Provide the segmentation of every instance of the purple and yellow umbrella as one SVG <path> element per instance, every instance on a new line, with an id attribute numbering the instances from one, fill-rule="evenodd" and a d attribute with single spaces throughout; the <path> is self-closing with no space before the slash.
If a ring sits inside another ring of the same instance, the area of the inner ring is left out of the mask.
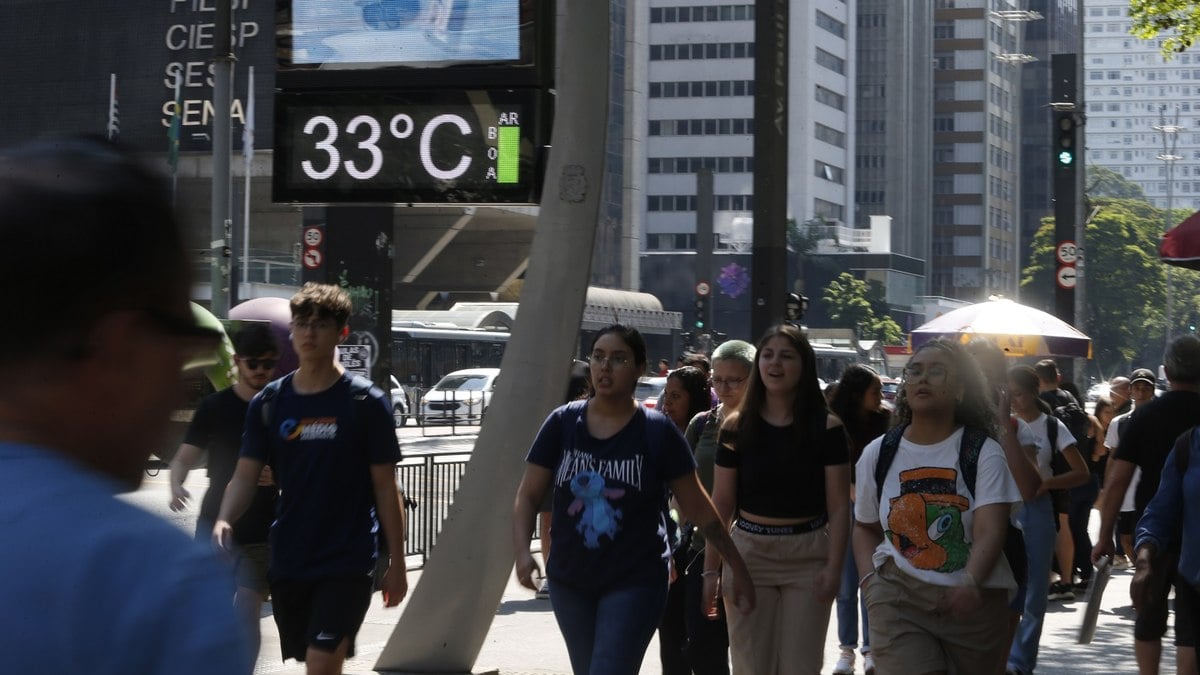
<path id="1" fill-rule="evenodd" d="M 956 309 L 935 318 L 912 331 L 909 338 L 910 348 L 915 350 L 927 341 L 937 338 L 953 338 L 965 344 L 975 337 L 986 337 L 994 340 L 1007 356 L 1062 356 L 1091 358 L 1091 339 L 1069 324 L 1048 313 L 1005 299 L 993 299 L 988 301 Z"/>

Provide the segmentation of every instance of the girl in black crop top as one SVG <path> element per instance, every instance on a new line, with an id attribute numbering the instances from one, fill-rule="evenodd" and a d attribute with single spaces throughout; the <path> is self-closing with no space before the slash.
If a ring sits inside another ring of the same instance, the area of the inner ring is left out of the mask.
<path id="1" fill-rule="evenodd" d="M 840 421 L 829 413 L 817 382 L 815 354 L 802 332 L 789 324 L 772 327 L 758 344 L 755 362 L 741 407 L 724 421 L 718 438 L 713 499 L 721 518 L 733 525 L 732 538 L 749 567 L 758 598 L 766 600 L 748 617 L 729 612 L 730 648 L 734 673 L 819 672 L 832 602 L 838 589 L 850 529 L 849 460 L 846 435 Z M 714 604 L 719 598 L 718 575 L 721 562 L 719 554 L 709 546 L 705 562 L 705 596 Z"/>

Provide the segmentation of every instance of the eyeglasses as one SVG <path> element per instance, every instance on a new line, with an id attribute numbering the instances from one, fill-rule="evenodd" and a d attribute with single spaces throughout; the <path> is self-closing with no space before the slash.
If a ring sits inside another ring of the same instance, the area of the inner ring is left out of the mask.
<path id="1" fill-rule="evenodd" d="M 248 369 L 256 370 L 260 368 L 268 370 L 274 369 L 278 362 L 278 359 L 265 359 L 243 358 L 241 359 Z"/>
<path id="2" fill-rule="evenodd" d="M 610 367 L 614 369 L 621 368 L 629 365 L 631 361 L 629 357 L 622 355 L 605 356 L 597 354 L 592 354 L 589 359 L 592 366 L 602 368 L 606 366 Z"/>
<path id="3" fill-rule="evenodd" d="M 905 366 L 904 371 L 905 381 L 914 382 L 923 378 L 931 384 L 936 384 L 944 381 L 949 372 L 946 366 L 939 364 L 934 364 L 927 367 L 919 366 Z"/>
<path id="4" fill-rule="evenodd" d="M 293 331 L 305 331 L 310 330 L 323 331 L 335 328 L 335 322 L 330 319 L 319 319 L 317 320 L 306 320 L 292 321 L 291 324 Z"/>
<path id="5" fill-rule="evenodd" d="M 718 388 L 724 387 L 737 388 L 748 379 L 744 377 L 740 378 L 721 378 L 713 377 L 711 380 L 712 386 Z"/>

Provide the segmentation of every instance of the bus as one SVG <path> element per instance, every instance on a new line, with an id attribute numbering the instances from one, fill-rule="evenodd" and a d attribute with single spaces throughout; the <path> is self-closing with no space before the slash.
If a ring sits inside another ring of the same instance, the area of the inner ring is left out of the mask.
<path id="1" fill-rule="evenodd" d="M 468 368 L 500 367 L 504 351 L 510 336 L 509 332 L 445 327 L 426 327 L 392 326 L 392 348 L 393 370 L 398 381 L 406 387 L 429 388 L 447 373 Z"/>
<path id="2" fill-rule="evenodd" d="M 861 362 L 857 350 L 847 347 L 838 347 L 826 344 L 812 343 L 811 345 L 815 353 L 818 378 L 828 383 L 838 381 L 846 367 Z"/>

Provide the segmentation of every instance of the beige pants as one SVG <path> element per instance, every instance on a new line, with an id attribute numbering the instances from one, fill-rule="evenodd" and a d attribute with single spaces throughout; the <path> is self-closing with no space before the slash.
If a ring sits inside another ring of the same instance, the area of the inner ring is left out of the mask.
<path id="1" fill-rule="evenodd" d="M 1002 664 L 1009 649 L 1008 633 L 1007 591 L 1000 589 L 981 589 L 981 607 L 968 617 L 954 616 L 937 608 L 948 588 L 922 582 L 903 572 L 889 559 L 872 576 L 862 592 L 869 618 L 871 651 L 879 674 L 943 672 L 962 675 L 986 672 L 986 664 Z"/>
<path id="2" fill-rule="evenodd" d="M 832 604 L 818 602 L 812 592 L 813 579 L 826 562 L 829 549 L 829 539 L 825 528 L 798 535 L 757 535 L 734 527 L 730 535 L 746 563 L 754 583 L 757 601 L 755 611 L 745 616 L 727 599 L 726 605 L 733 675 L 819 675 L 823 664 L 824 645 Z M 723 585 L 730 587 L 732 576 L 726 567 Z"/>

